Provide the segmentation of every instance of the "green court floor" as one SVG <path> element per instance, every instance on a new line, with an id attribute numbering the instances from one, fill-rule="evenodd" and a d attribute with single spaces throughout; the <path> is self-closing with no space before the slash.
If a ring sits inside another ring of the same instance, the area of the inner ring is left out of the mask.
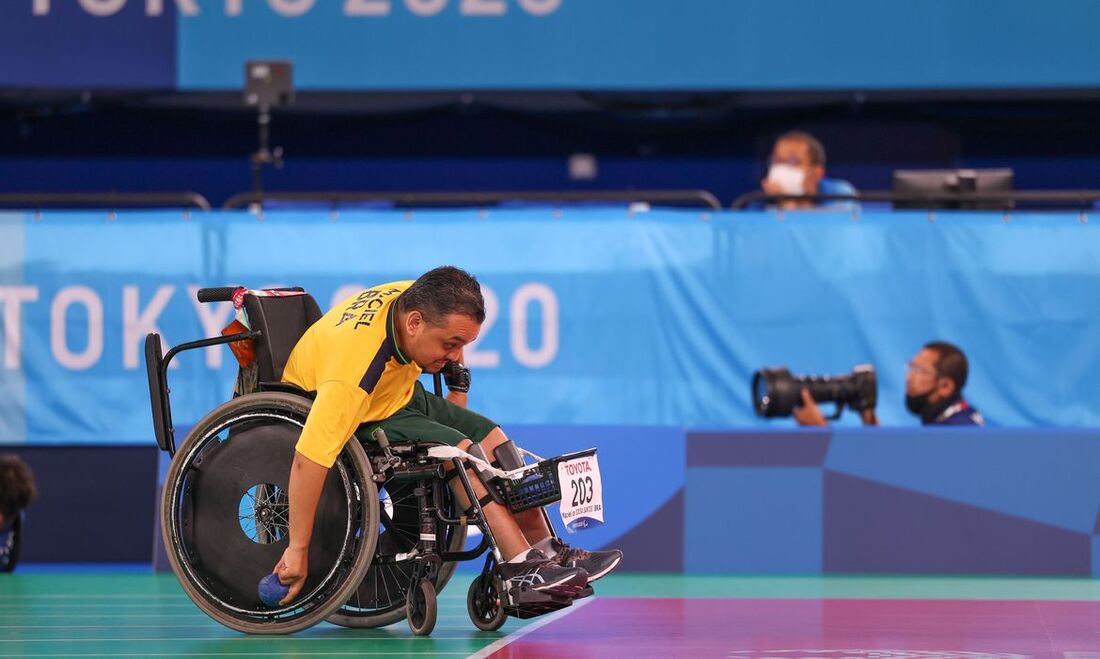
<path id="1" fill-rule="evenodd" d="M 52 572 L 0 575 L 0 656 L 40 657 L 193 656 L 243 656 L 293 657 L 338 656 L 406 657 L 418 655 L 465 656 L 500 647 L 527 625 L 540 622 L 511 620 L 497 633 L 478 632 L 465 614 L 465 595 L 471 573 L 459 573 L 440 598 L 440 620 L 431 638 L 414 638 L 404 622 L 377 630 L 352 630 L 325 624 L 289 637 L 246 636 L 218 625 L 190 603 L 171 574 Z M 1100 581 L 1087 579 L 952 578 L 920 577 L 758 577 L 651 575 L 613 575 L 597 583 L 597 597 L 698 598 L 920 599 L 1069 600 L 1100 601 Z"/>

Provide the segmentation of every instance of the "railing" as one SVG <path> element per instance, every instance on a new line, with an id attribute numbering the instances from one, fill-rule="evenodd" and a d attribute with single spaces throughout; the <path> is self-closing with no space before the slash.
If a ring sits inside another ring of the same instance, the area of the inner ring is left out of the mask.
<path id="1" fill-rule="evenodd" d="M 0 207 L 27 209 L 60 208 L 192 208 L 207 211 L 211 210 L 211 205 L 207 199 L 198 193 L 190 192 L 118 193 L 0 193 Z"/>
<path id="2" fill-rule="evenodd" d="M 1010 192 L 970 192 L 925 194 L 901 193 L 886 191 L 865 191 L 854 194 L 784 195 L 775 195 L 760 191 L 742 194 L 733 201 L 730 207 L 737 211 L 758 203 L 773 203 L 783 201 L 849 201 L 857 203 L 866 202 L 888 202 L 899 208 L 935 210 L 945 208 L 977 209 L 982 210 L 1016 210 L 1024 206 L 1037 207 L 1067 206 L 1090 210 L 1100 198 L 1100 190 L 1022 190 Z"/>
<path id="3" fill-rule="evenodd" d="M 647 203 L 652 205 L 698 207 L 720 210 L 722 206 L 716 196 L 705 190 L 634 190 L 602 191 L 491 191 L 469 192 L 350 192 L 336 191 L 314 192 L 252 192 L 237 194 L 226 201 L 222 208 L 237 209 L 273 202 L 290 202 L 326 204 L 335 207 L 347 204 L 384 203 L 397 207 L 478 207 L 495 206 L 510 202 L 524 202 L 554 204 L 598 203 L 605 202 Z"/>

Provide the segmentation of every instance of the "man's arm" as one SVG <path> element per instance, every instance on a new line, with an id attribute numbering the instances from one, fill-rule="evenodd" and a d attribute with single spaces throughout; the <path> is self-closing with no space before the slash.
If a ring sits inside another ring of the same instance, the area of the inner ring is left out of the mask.
<path id="1" fill-rule="evenodd" d="M 276 567 L 275 572 L 283 584 L 289 586 L 288 594 L 280 601 L 280 605 L 286 605 L 297 597 L 304 585 L 308 570 L 308 554 L 313 528 L 316 509 L 328 470 L 329 469 L 313 461 L 296 451 L 289 478 L 289 545 Z"/>
<path id="2" fill-rule="evenodd" d="M 288 603 L 299 594 L 308 574 L 308 552 L 314 524 L 316 509 L 327 472 L 355 430 L 369 402 L 368 394 L 359 387 L 338 381 L 327 381 L 320 385 L 296 447 L 295 456 L 290 469 L 289 488 L 289 545 L 274 570 L 284 585 L 291 586 L 288 594 L 281 602 Z"/>
<path id="3" fill-rule="evenodd" d="M 879 424 L 876 413 L 874 408 L 869 408 L 861 411 L 860 414 L 863 425 L 868 426 L 878 426 Z"/>
<path id="4" fill-rule="evenodd" d="M 803 426 L 827 426 L 828 423 L 820 409 L 807 389 L 803 389 L 801 393 L 803 405 L 794 408 L 793 415 L 796 421 Z M 861 422 L 866 426 L 879 426 L 878 419 L 874 408 L 869 408 L 860 411 Z"/>

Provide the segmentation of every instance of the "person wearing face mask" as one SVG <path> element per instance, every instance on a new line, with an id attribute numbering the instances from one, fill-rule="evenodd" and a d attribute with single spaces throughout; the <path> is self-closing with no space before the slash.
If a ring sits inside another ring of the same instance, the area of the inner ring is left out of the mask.
<path id="1" fill-rule="evenodd" d="M 969 404 L 961 394 L 968 378 L 968 363 L 964 353 L 955 345 L 942 341 L 927 342 L 909 363 L 906 378 L 906 394 L 905 401 L 908 411 L 920 418 L 923 426 L 985 426 L 984 420 L 980 412 Z M 825 426 L 827 422 L 809 392 L 805 388 L 802 392 L 803 406 L 795 408 L 793 416 L 801 426 Z M 864 425 L 879 425 L 873 411 L 863 415 Z"/>
<path id="2" fill-rule="evenodd" d="M 822 143 L 810 134 L 798 130 L 783 134 L 776 140 L 770 157 L 768 174 L 761 184 L 764 191 L 773 195 L 812 195 L 816 194 L 853 195 L 857 193 L 856 189 L 847 181 L 825 177 L 826 154 Z M 808 209 L 818 207 L 827 207 L 832 209 L 851 208 L 853 202 L 845 200 L 813 200 L 789 199 L 776 202 L 777 207 L 784 209 Z"/>

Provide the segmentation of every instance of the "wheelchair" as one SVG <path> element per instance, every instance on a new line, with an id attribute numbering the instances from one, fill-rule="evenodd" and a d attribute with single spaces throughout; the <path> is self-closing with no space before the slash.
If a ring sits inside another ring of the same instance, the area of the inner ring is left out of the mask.
<path id="1" fill-rule="evenodd" d="M 312 404 L 312 394 L 280 381 L 292 347 L 322 314 L 315 300 L 300 288 L 252 290 L 231 287 L 200 289 L 198 302 L 232 301 L 247 324 L 237 324 L 239 331 L 177 345 L 164 355 L 159 334 L 146 336 L 145 354 L 155 435 L 159 448 L 173 457 L 163 487 L 159 518 L 169 563 L 187 596 L 207 615 L 229 628 L 251 634 L 288 634 L 325 621 L 346 627 L 369 628 L 390 625 L 404 618 L 415 635 L 430 635 L 437 621 L 437 595 L 448 583 L 458 562 L 486 555 L 484 565 L 467 592 L 467 609 L 474 626 L 487 632 L 501 628 L 508 616 L 527 618 L 570 606 L 572 599 L 540 593 L 522 586 L 506 589 L 496 569 L 502 558 L 466 471 L 467 464 L 478 469 L 493 499 L 518 512 L 560 500 L 557 463 L 595 453 L 594 449 L 544 460 L 521 449 L 491 466 L 475 449 L 472 456 L 452 447 L 418 441 L 390 445 L 383 432 L 376 431 L 373 443 L 360 437 L 350 439 L 326 477 L 316 514 L 309 556 L 309 575 L 299 597 L 287 606 L 269 607 L 261 602 L 256 586 L 278 561 L 287 545 L 289 524 L 288 481 L 296 443 Z M 180 352 L 222 344 L 251 348 L 252 361 L 238 370 L 233 397 L 200 419 L 177 449 L 167 382 L 168 364 Z M 444 479 L 444 463 L 451 463 L 472 507 L 463 513 Z M 464 551 L 468 526 L 475 525 L 483 533 L 477 547 Z M 443 393 L 439 374 L 434 374 L 435 394 Z M 527 465 L 524 455 L 538 461 Z"/>

